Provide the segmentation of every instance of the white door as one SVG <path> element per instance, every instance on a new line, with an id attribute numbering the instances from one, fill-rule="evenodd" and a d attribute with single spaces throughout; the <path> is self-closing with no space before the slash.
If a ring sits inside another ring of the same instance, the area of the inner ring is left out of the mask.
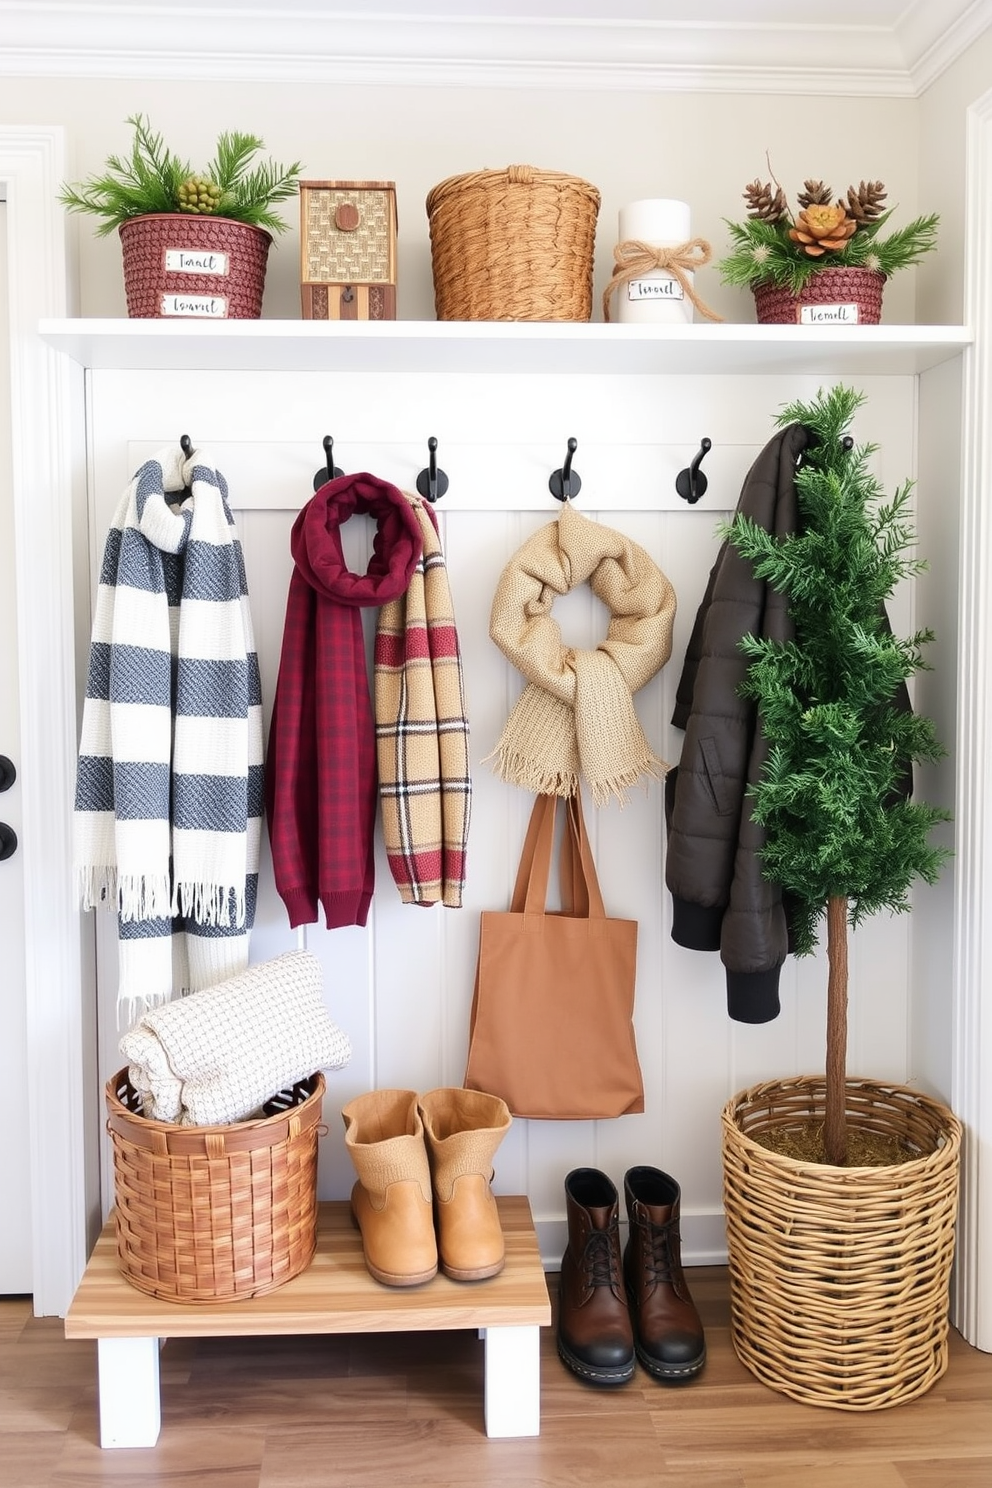
<path id="1" fill-rule="evenodd" d="M 6 205 L 0 201 L 0 755 L 10 760 L 18 776 L 20 767 L 13 510 L 10 462 L 9 326 L 6 292 Z M 27 1107 L 27 1074 L 24 973 L 24 916 L 22 854 L 17 850 L 0 862 L 0 1086 L 8 1111 L 24 1111 Z M 0 1157 L 0 1180 L 7 1214 L 18 1216 L 18 1222 L 0 1225 L 0 1294 L 25 1293 L 32 1291 L 31 1254 L 29 1144 L 26 1140 L 5 1142 Z M 20 838 L 20 780 L 2 790 L 9 773 L 0 767 L 0 822 Z M 4 851 L 5 834 L 0 828 L 0 852 Z"/>

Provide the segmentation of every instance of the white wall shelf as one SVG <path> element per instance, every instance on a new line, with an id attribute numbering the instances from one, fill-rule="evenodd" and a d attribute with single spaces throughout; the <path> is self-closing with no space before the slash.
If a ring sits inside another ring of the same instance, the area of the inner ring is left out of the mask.
<path id="1" fill-rule="evenodd" d="M 128 370 L 423 372 L 460 373 L 713 374 L 915 375 L 958 356 L 974 339 L 968 327 L 910 325 L 839 327 L 760 326 L 748 324 L 634 325 L 512 322 L 319 322 L 263 320 L 232 320 L 213 323 L 163 320 L 82 319 L 41 321 L 42 339 L 86 368 Z"/>

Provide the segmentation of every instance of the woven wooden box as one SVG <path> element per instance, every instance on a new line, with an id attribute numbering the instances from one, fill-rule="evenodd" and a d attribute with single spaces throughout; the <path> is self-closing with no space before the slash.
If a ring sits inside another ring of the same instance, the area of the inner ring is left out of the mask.
<path id="1" fill-rule="evenodd" d="M 184 1126 L 145 1118 L 125 1067 L 107 1082 L 105 1094 L 113 1151 L 117 1248 L 121 1272 L 136 1289 L 166 1301 L 189 1303 L 229 1302 L 270 1292 L 307 1268 L 315 1252 L 317 1211 L 317 1143 L 325 1081 L 319 1071 L 267 1103 L 262 1117 L 222 1126 Z"/>
<path id="2" fill-rule="evenodd" d="M 304 181 L 300 183 L 301 211 L 301 291 L 303 319 L 325 320 L 392 320 L 396 318 L 396 274 L 397 214 L 394 182 Z"/>
<path id="3" fill-rule="evenodd" d="M 579 177 L 519 164 L 502 170 L 487 170 L 448 178 L 433 187 L 425 201 L 430 230 L 436 313 L 439 320 L 589 321 L 592 311 L 595 230 L 600 203 L 600 191 Z"/>

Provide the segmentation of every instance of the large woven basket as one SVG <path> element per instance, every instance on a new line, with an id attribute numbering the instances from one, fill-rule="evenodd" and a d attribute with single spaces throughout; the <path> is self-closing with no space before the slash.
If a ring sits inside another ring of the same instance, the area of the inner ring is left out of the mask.
<path id="1" fill-rule="evenodd" d="M 143 215 L 120 225 L 127 313 L 130 318 L 249 319 L 260 318 L 268 252 L 272 241 L 270 233 L 253 225 L 221 217 L 178 213 Z"/>
<path id="2" fill-rule="evenodd" d="M 142 1117 L 139 1099 L 124 1068 L 105 1085 L 115 1173 L 117 1250 L 122 1273 L 139 1290 L 164 1300 L 185 1303 L 210 1303 L 239 1300 L 272 1291 L 306 1268 L 316 1249 L 318 1128 L 326 1081 L 319 1072 L 266 1104 L 266 1116 L 225 1126 L 187 1127 Z"/>
<path id="3" fill-rule="evenodd" d="M 823 318 L 822 323 L 878 324 L 881 319 L 883 289 L 886 276 L 880 272 L 849 266 L 818 270 L 798 294 L 770 283 L 754 284 L 753 292 L 758 323 L 793 324 L 804 322 L 803 309 L 808 306 L 815 321 L 818 312 Z"/>
<path id="4" fill-rule="evenodd" d="M 945 1105 L 906 1087 L 848 1080 L 846 1105 L 850 1127 L 894 1137 L 911 1158 L 903 1164 L 872 1168 L 842 1168 L 799 1161 L 764 1148 L 754 1137 L 759 1133 L 823 1120 L 826 1083 L 816 1077 L 758 1084 L 730 1099 L 722 1114 L 724 1183 L 734 1346 L 742 1362 L 766 1385 L 804 1403 L 862 1412 L 897 1405 L 923 1394 L 947 1370 L 949 1281 L 954 1251 L 961 1133 L 960 1123 Z"/>
<path id="5" fill-rule="evenodd" d="M 600 191 L 579 177 L 529 166 L 511 166 L 504 170 L 488 170 L 451 177 L 435 186 L 427 196 L 436 312 L 439 320 L 546 321 L 589 321 L 592 309 L 595 228 L 600 204 Z"/>

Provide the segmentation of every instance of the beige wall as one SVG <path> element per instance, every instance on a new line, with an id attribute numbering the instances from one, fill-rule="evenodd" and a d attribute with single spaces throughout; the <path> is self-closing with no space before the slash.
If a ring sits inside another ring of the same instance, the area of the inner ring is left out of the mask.
<path id="1" fill-rule="evenodd" d="M 960 323 L 963 319 L 964 286 L 963 279 L 967 108 L 992 89 L 992 31 L 987 31 L 919 100 L 920 199 L 923 210 L 936 210 L 941 214 L 943 251 L 920 267 L 918 278 L 918 319 L 923 322 Z"/>
<path id="2" fill-rule="evenodd" d="M 673 196 L 691 202 L 693 232 L 711 239 L 715 260 L 728 249 L 722 218 L 740 215 L 742 188 L 757 176 L 767 180 L 766 152 L 792 200 L 806 176 L 822 177 L 839 192 L 862 178 L 882 178 L 898 206 L 897 221 L 908 221 L 918 210 L 919 105 L 915 100 L 739 95 L 347 87 L 329 78 L 327 84 L 187 83 L 5 79 L 0 94 L 0 122 L 63 124 L 67 132 L 68 171 L 74 181 L 100 169 L 108 153 L 125 151 L 131 139 L 125 116 L 143 110 L 176 151 L 201 164 L 209 157 L 220 129 L 239 128 L 261 134 L 276 160 L 302 159 L 305 175 L 316 178 L 389 179 L 397 182 L 400 238 L 400 318 L 433 318 L 428 231 L 424 203 L 429 187 L 450 174 L 522 162 L 575 173 L 597 184 L 603 197 L 597 240 L 596 308 L 611 271 L 619 207 L 644 196 Z M 117 238 L 97 240 L 86 220 L 73 218 L 79 246 L 81 314 L 122 316 L 124 308 Z M 263 314 L 268 317 L 298 318 L 298 235 L 295 221 L 272 252 Z M 753 320 L 749 296 L 721 286 L 715 267 L 701 272 L 696 286 L 711 306 L 731 321 Z M 914 321 L 914 272 L 908 271 L 888 286 L 884 316 L 893 323 Z"/>

